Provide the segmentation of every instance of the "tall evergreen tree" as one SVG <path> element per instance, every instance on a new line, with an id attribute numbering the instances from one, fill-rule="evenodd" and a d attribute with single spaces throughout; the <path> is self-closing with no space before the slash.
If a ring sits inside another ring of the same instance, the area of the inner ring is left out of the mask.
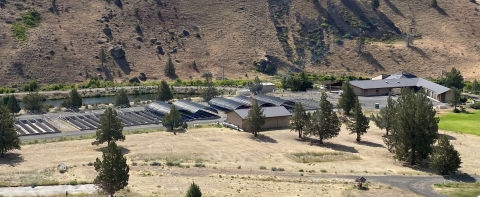
<path id="1" fill-rule="evenodd" d="M 102 144 L 106 141 L 109 145 L 112 141 L 118 141 L 116 140 L 124 141 L 125 137 L 122 132 L 123 130 L 123 126 L 121 120 L 119 119 L 116 111 L 110 107 L 108 107 L 103 114 L 100 119 L 100 124 L 96 132 L 96 140 L 91 144 L 93 145 L 97 145 Z"/>
<path id="2" fill-rule="evenodd" d="M 365 33 L 362 31 L 359 35 L 356 41 L 357 49 L 358 52 L 362 52 L 365 46 L 366 39 L 365 37 Z"/>
<path id="3" fill-rule="evenodd" d="M 130 107 L 130 101 L 129 101 L 127 93 L 125 89 L 123 88 L 116 93 L 116 96 L 114 104 L 116 106 L 121 106 Z"/>
<path id="4" fill-rule="evenodd" d="M 333 110 L 333 106 L 331 102 L 327 100 L 327 96 L 326 93 L 322 93 L 320 101 L 320 109 L 316 110 L 313 114 L 307 115 L 309 120 L 310 120 L 307 125 L 304 135 L 313 135 L 319 137 L 319 143 L 322 144 L 324 139 L 329 139 L 338 136 L 340 131 L 341 123 L 338 118 L 336 114 Z"/>
<path id="5" fill-rule="evenodd" d="M 356 140 L 358 143 L 361 139 L 361 136 L 366 133 L 370 126 L 369 125 L 369 119 L 363 114 L 362 109 L 358 100 L 356 97 L 355 101 L 355 105 L 353 111 L 353 121 L 348 123 L 347 124 L 347 129 L 350 130 L 351 134 L 355 134 L 357 135 Z"/>
<path id="6" fill-rule="evenodd" d="M 0 158 L 4 158 L 5 153 L 11 150 L 18 149 L 20 149 L 20 141 L 19 136 L 14 126 L 15 119 L 10 113 L 10 112 L 6 106 L 2 105 L 0 105 Z"/>
<path id="7" fill-rule="evenodd" d="M 303 137 L 303 132 L 305 129 L 307 125 L 309 120 L 305 110 L 304 110 L 303 106 L 300 102 L 296 102 L 294 108 L 290 122 L 291 126 L 292 126 L 292 130 L 296 130 L 294 131 L 298 132 L 298 137 L 301 138 Z"/>
<path id="8" fill-rule="evenodd" d="M 30 92 L 22 98 L 22 102 L 24 103 L 24 108 L 25 110 L 38 111 L 42 109 L 43 108 L 43 104 L 44 96 L 40 94 L 37 92 Z"/>
<path id="9" fill-rule="evenodd" d="M 179 111 L 177 110 L 175 105 L 171 105 L 170 112 L 162 118 L 162 125 L 172 130 L 175 128 L 177 128 L 183 125 L 182 117 Z"/>
<path id="10" fill-rule="evenodd" d="M 197 185 L 193 182 L 190 186 L 188 191 L 187 192 L 186 197 L 201 197 L 202 195 L 201 191 L 198 185 Z"/>
<path id="11" fill-rule="evenodd" d="M 342 109 L 345 114 L 350 115 L 350 111 L 354 108 L 357 96 L 354 91 L 352 86 L 351 86 L 350 82 L 346 81 L 343 83 L 342 90 L 343 91 L 342 94 L 340 96 L 339 100 L 338 107 Z"/>
<path id="12" fill-rule="evenodd" d="M 102 68 L 104 65 L 104 63 L 108 62 L 107 61 L 107 56 L 105 52 L 105 50 L 103 47 L 100 51 L 98 56 L 100 61 L 101 61 Z"/>
<path id="13" fill-rule="evenodd" d="M 65 99 L 64 98 L 64 102 L 62 104 L 63 107 L 70 108 L 78 108 L 82 106 L 83 102 L 82 103 L 82 98 L 78 92 L 77 89 L 72 89 Z"/>
<path id="14" fill-rule="evenodd" d="M 449 104 L 450 102 L 450 105 L 454 107 L 454 108 L 453 112 L 458 113 L 459 111 L 458 109 L 457 111 L 457 106 L 460 102 L 461 95 L 461 91 L 455 88 L 451 88 L 451 91 L 452 95 L 451 97 L 448 101 Z"/>
<path id="15" fill-rule="evenodd" d="M 128 185 L 129 177 L 129 168 L 126 161 L 126 158 L 122 155 L 121 150 L 116 144 L 115 142 L 108 143 L 108 147 L 103 152 L 102 159 L 101 161 L 98 157 L 94 163 L 95 170 L 99 173 L 93 182 L 101 189 L 105 192 L 112 196 L 119 190 L 123 189 Z"/>
<path id="16" fill-rule="evenodd" d="M 17 100 L 14 95 L 10 95 L 8 100 L 7 107 L 10 111 L 13 114 L 18 113 L 21 109 L 17 101 Z"/>
<path id="17" fill-rule="evenodd" d="M 249 82 L 248 85 L 249 88 L 251 93 L 256 94 L 263 89 L 263 85 L 262 85 L 260 80 L 257 75 L 256 77 L 255 77 L 253 82 Z"/>
<path id="18" fill-rule="evenodd" d="M 460 155 L 457 150 L 454 149 L 453 145 L 451 145 L 447 137 L 444 135 L 439 138 L 437 146 L 434 146 L 432 154 L 430 156 L 430 166 L 438 173 L 442 175 L 447 175 L 454 174 L 460 168 L 461 160 Z"/>
<path id="19" fill-rule="evenodd" d="M 173 99 L 173 95 L 171 90 L 166 81 L 162 80 L 160 86 L 157 87 L 155 98 L 157 100 L 163 101 L 167 101 Z"/>
<path id="20" fill-rule="evenodd" d="M 471 91 L 475 94 L 476 94 L 480 93 L 480 85 L 478 81 L 476 80 L 478 79 L 475 79 L 472 84 L 471 89 Z"/>
<path id="21" fill-rule="evenodd" d="M 263 113 L 263 109 L 259 106 L 257 101 L 253 99 L 252 100 L 252 105 L 249 110 L 245 122 L 246 120 L 246 126 L 248 131 L 251 131 L 255 138 L 256 136 L 257 138 L 257 134 L 261 129 L 261 128 L 265 123 L 265 116 Z"/>
<path id="22" fill-rule="evenodd" d="M 392 128 L 395 121 L 394 119 L 395 115 L 395 108 L 396 102 L 392 98 L 390 94 L 389 95 L 387 99 L 387 105 L 383 108 L 381 108 L 379 114 L 376 115 L 376 116 L 372 114 L 370 118 L 374 121 L 375 125 L 381 129 L 386 129 L 386 133 L 387 137 L 389 134 L 389 130 Z"/>
<path id="23" fill-rule="evenodd" d="M 220 93 L 216 87 L 213 86 L 209 86 L 201 90 L 201 96 L 205 102 L 207 102 L 219 95 L 220 95 Z"/>
<path id="24" fill-rule="evenodd" d="M 394 118 L 395 122 L 390 132 L 390 135 L 385 137 L 384 140 L 389 150 L 395 153 L 397 160 L 404 161 L 414 165 L 429 157 L 428 156 L 432 151 L 432 147 L 436 140 L 438 133 L 438 123 L 439 119 L 435 117 L 436 113 L 430 100 L 422 89 L 416 93 L 412 90 L 407 88 L 403 88 L 400 96 L 397 100 L 395 117 Z"/>
<path id="25" fill-rule="evenodd" d="M 172 58 L 169 58 L 164 69 L 164 74 L 169 77 L 174 77 L 176 75 L 175 70 L 174 64 L 173 63 L 171 59 Z"/>
<path id="26" fill-rule="evenodd" d="M 460 71 L 453 67 L 450 72 L 446 72 L 445 74 L 445 78 L 440 82 L 444 83 L 442 84 L 449 88 L 455 88 L 461 91 L 463 90 L 464 84 L 464 79 Z"/>

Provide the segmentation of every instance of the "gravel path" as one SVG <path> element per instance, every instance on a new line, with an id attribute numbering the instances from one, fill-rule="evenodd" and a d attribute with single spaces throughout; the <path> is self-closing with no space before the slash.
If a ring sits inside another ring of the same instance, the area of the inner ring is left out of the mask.
<path id="1" fill-rule="evenodd" d="M 97 188 L 92 184 L 88 184 L 84 185 L 74 185 L 76 186 L 68 185 L 46 186 L 38 186 L 34 188 L 30 187 L 0 187 L 0 195 L 7 196 L 43 196 L 63 194 L 67 192 L 70 194 L 81 193 L 93 193 L 97 191 Z"/>

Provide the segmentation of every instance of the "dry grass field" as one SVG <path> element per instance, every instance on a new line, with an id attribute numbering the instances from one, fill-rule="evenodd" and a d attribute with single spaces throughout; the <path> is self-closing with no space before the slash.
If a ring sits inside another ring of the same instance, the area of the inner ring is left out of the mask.
<path id="1" fill-rule="evenodd" d="M 480 27 L 478 22 L 480 5 L 463 0 L 439 1 L 437 9 L 431 7 L 428 0 L 382 0 L 378 11 L 373 11 L 369 6 L 369 0 L 332 0 L 330 6 L 324 1 L 297 1 L 247 0 L 243 1 L 181 0 L 122 0 L 123 7 L 116 6 L 112 1 L 92 1 L 88 0 L 66 1 L 56 1 L 57 12 L 48 11 L 52 6 L 52 0 L 10 0 L 0 2 L 0 86 L 18 85 L 35 77 L 42 84 L 60 83 L 81 83 L 92 77 L 112 78 L 119 81 L 136 77 L 142 72 L 150 79 L 169 79 L 161 72 L 169 56 L 173 59 L 179 77 L 183 79 L 198 78 L 205 71 L 212 71 L 216 77 L 221 75 L 225 66 L 225 76 L 235 79 L 263 75 L 255 72 L 252 62 L 260 60 L 267 54 L 278 59 L 281 72 L 287 71 L 303 62 L 307 71 L 315 73 L 349 74 L 367 76 L 372 76 L 383 73 L 393 73 L 403 69 L 422 77 L 438 77 L 441 69 L 459 68 L 465 77 L 472 79 L 479 76 Z M 338 30 L 343 28 L 349 34 L 359 29 L 348 26 L 368 18 L 377 26 L 377 30 L 370 32 L 378 38 L 393 29 L 399 34 L 406 32 L 413 16 L 415 19 L 418 38 L 414 43 L 415 47 L 407 48 L 401 38 L 391 42 L 369 42 L 362 54 L 355 51 L 355 40 L 344 39 Z M 38 27 L 27 29 L 27 41 L 15 41 L 11 28 L 28 9 L 36 9 L 43 19 Z M 126 53 L 126 59 L 122 64 L 108 59 L 101 72 L 97 70 L 101 63 L 96 57 L 102 48 L 109 49 L 117 45 L 122 46 Z M 310 62 L 311 49 L 305 45 L 322 41 L 329 48 L 327 52 L 322 52 L 330 64 Z M 324 28 L 322 36 L 317 35 L 314 42 L 300 41 L 300 31 L 313 32 L 328 18 L 331 24 L 335 18 L 334 30 Z M 290 62 L 283 47 L 288 43 L 291 48 Z M 104 35 L 103 30 L 107 23 L 111 29 L 112 36 Z M 164 55 L 157 53 L 157 45 L 163 47 Z M 197 62 L 198 72 L 190 67 L 193 61 Z M 336 45 L 336 38 L 345 40 L 343 45 Z M 181 36 L 184 29 L 190 32 L 190 36 Z M 135 29 L 138 24 L 141 29 L 139 33 Z M 286 28 L 283 33 L 280 27 Z"/>
<path id="2" fill-rule="evenodd" d="M 353 188 L 353 180 L 323 179 L 312 178 L 313 176 L 323 174 L 388 175 L 424 175 L 429 173 L 424 170 L 415 170 L 397 163 L 383 146 L 381 135 L 385 132 L 373 127 L 362 139 L 362 143 L 355 143 L 355 136 L 351 135 L 343 128 L 339 137 L 326 141 L 325 145 L 320 146 L 311 144 L 308 140 L 300 141 L 296 139 L 296 134 L 287 130 L 267 131 L 262 133 L 258 139 L 253 139 L 251 134 L 222 128 L 200 128 L 181 133 L 157 132 L 145 134 L 132 134 L 126 136 L 126 141 L 119 143 L 123 150 L 130 166 L 130 179 L 128 189 L 124 191 L 139 195 L 152 195 L 179 196 L 185 192 L 192 181 L 198 183 L 206 196 L 288 196 L 309 196 L 321 194 L 325 196 L 376 196 L 388 193 L 392 196 L 414 196 L 412 193 L 378 183 L 371 183 L 369 191 L 358 191 Z M 89 163 L 94 162 L 96 157 L 101 157 L 101 146 L 92 146 L 90 139 L 40 144 L 24 145 L 21 150 L 12 152 L 0 165 L 0 184 L 5 185 L 29 185 L 34 182 L 50 182 L 55 181 L 66 183 L 75 180 L 79 182 L 91 182 L 97 174 Z M 452 133 L 447 133 L 457 150 L 461 153 L 463 162 L 461 172 L 472 174 L 480 173 L 476 150 L 480 149 L 480 138 L 474 136 Z M 71 168 L 61 175 L 54 167 L 63 162 Z M 166 166 L 167 162 L 174 165 L 180 163 L 181 167 L 175 166 Z M 197 167 L 201 162 L 205 167 Z M 160 162 L 160 166 L 151 165 Z M 271 171 L 272 166 L 278 171 Z M 297 159 L 302 156 L 305 160 Z M 279 171 L 281 167 L 285 171 Z"/>

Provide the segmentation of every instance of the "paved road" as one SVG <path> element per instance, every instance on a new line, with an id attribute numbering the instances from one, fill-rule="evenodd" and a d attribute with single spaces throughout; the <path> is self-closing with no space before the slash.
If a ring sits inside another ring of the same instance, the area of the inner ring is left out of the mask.
<path id="1" fill-rule="evenodd" d="M 5 196 L 48 196 L 52 195 L 65 194 L 67 191 L 69 194 L 88 193 L 93 193 L 97 191 L 97 188 L 92 184 L 88 184 L 84 185 L 77 185 L 73 186 L 69 185 L 45 186 L 38 186 L 34 188 L 28 187 L 4 187 L 0 188 L 0 195 Z"/>
<path id="2" fill-rule="evenodd" d="M 466 176 L 459 176 L 445 179 L 444 177 L 440 176 L 363 176 L 369 181 L 382 183 L 392 185 L 408 191 L 411 191 L 419 195 L 430 197 L 448 197 L 444 195 L 433 192 L 433 184 L 438 183 L 443 183 L 444 181 L 451 182 L 452 180 L 469 182 L 478 181 L 480 178 L 479 176 L 472 177 Z M 72 186 L 67 185 L 53 186 L 39 186 L 34 188 L 28 187 L 6 187 L 0 188 L 0 195 L 7 196 L 30 196 L 64 194 L 66 190 L 70 193 L 94 193 L 96 190 L 95 186 L 91 184 Z M 299 173 L 274 172 L 264 171 L 258 171 L 253 173 L 248 171 L 235 171 L 235 172 L 227 170 L 226 171 L 218 170 L 213 171 L 209 170 L 205 171 L 202 173 L 182 170 L 182 171 L 173 172 L 171 176 L 208 176 L 212 173 L 220 173 L 230 175 L 238 175 L 242 174 L 249 175 L 256 174 L 254 175 L 275 176 L 279 178 L 285 177 L 290 178 L 300 178 Z M 306 179 L 310 179 L 317 181 L 320 179 L 342 179 L 353 180 L 359 177 L 358 176 L 352 175 L 341 175 L 319 174 L 306 174 L 301 178 Z"/>

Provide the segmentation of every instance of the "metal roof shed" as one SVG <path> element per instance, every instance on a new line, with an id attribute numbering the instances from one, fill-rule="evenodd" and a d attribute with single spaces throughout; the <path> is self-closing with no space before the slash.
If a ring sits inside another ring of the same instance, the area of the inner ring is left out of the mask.
<path id="1" fill-rule="evenodd" d="M 156 101 L 154 102 L 149 104 L 144 108 L 148 111 L 156 115 L 160 116 L 164 116 L 170 112 L 171 105 L 162 101 Z"/>
<path id="2" fill-rule="evenodd" d="M 250 98 L 246 96 L 237 96 L 231 99 L 231 100 L 241 103 L 242 103 L 247 106 L 250 106 L 251 104 L 250 102 Z M 262 107 L 266 107 L 275 106 L 275 104 L 263 101 L 256 99 L 255 99 L 258 103 L 258 105 Z"/>
<path id="3" fill-rule="evenodd" d="M 215 97 L 217 98 L 213 98 L 207 103 L 214 108 L 216 108 L 223 111 L 229 111 L 243 108 L 247 108 L 247 106 L 245 104 L 232 100 L 221 97 Z"/>
<path id="4" fill-rule="evenodd" d="M 273 107 L 267 107 L 263 108 L 263 114 L 264 114 L 266 118 L 278 117 L 291 116 L 291 114 L 285 107 L 281 106 L 275 106 Z M 235 113 L 239 115 L 242 119 L 247 119 L 245 118 L 249 115 L 248 114 L 249 109 L 237 109 L 239 110 L 234 110 Z"/>
<path id="5" fill-rule="evenodd" d="M 193 102 L 185 100 L 180 100 L 173 103 L 183 114 L 193 117 L 195 119 L 203 119 L 214 118 L 218 118 L 219 116 L 217 115 L 218 111 L 210 107 Z"/>
<path id="6" fill-rule="evenodd" d="M 282 106 L 284 105 L 289 106 L 293 106 L 296 104 L 293 101 L 285 100 L 277 97 L 265 95 L 257 95 L 254 97 L 258 100 L 263 101 L 265 102 L 274 104 L 276 106 Z"/>

